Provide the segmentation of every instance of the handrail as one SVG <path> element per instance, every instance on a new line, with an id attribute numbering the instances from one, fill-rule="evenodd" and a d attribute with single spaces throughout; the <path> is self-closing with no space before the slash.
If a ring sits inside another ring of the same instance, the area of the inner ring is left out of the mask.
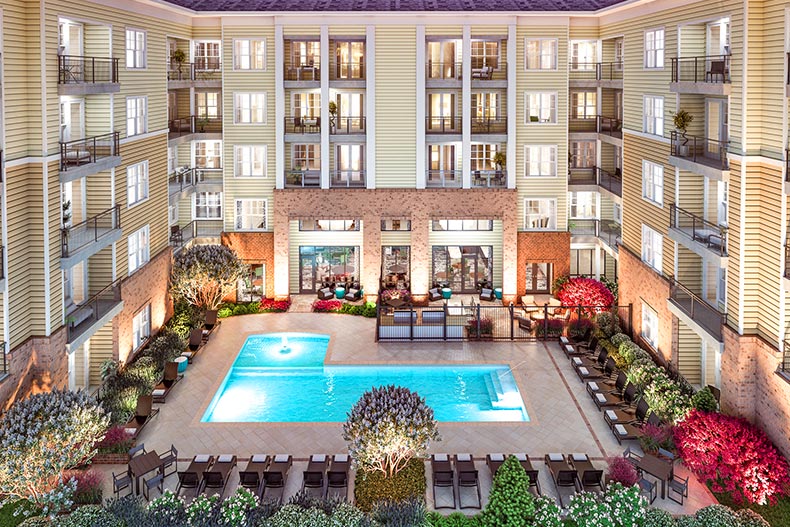
<path id="1" fill-rule="evenodd" d="M 172 226 L 169 237 L 170 245 L 177 249 L 181 249 L 189 241 L 199 236 L 216 236 L 222 233 L 222 219 L 206 219 L 204 220 L 193 220 L 182 227 L 175 228 L 177 225 Z"/>
<path id="2" fill-rule="evenodd" d="M 321 117 L 310 118 L 312 117 L 285 116 L 284 119 L 285 133 L 302 134 L 307 134 L 320 133 L 321 127 Z"/>
<path id="3" fill-rule="evenodd" d="M 363 188 L 366 186 L 365 175 L 365 170 L 347 170 L 335 169 L 330 174 L 330 188 Z"/>
<path id="4" fill-rule="evenodd" d="M 473 63 L 470 65 L 471 69 L 471 80 L 476 81 L 492 81 L 497 80 L 502 81 L 507 80 L 507 62 L 503 60 L 498 60 L 495 66 L 488 64 L 482 64 L 482 59 L 472 59 L 477 60 L 477 64 Z"/>
<path id="5" fill-rule="evenodd" d="M 622 196 L 622 176 L 608 171 L 600 167 L 595 167 L 597 179 L 597 185 L 602 188 L 618 196 Z"/>
<path id="6" fill-rule="evenodd" d="M 462 133 L 462 117 L 457 117 L 431 116 L 426 118 L 426 133 L 433 134 L 458 134 Z"/>
<path id="7" fill-rule="evenodd" d="M 5 247 L 1 245 L 0 246 L 0 279 L 4 279 L 5 277 L 5 269 L 4 265 L 5 255 Z"/>
<path id="8" fill-rule="evenodd" d="M 728 150 L 729 142 L 712 139 L 680 133 L 677 131 L 671 131 L 670 135 L 671 145 L 671 155 L 677 157 L 686 158 L 698 163 L 704 164 L 725 170 L 729 169 Z"/>
<path id="9" fill-rule="evenodd" d="M 618 136 L 622 136 L 622 119 L 615 117 L 611 117 L 600 115 L 596 115 L 596 123 L 597 133 L 609 135 L 614 137 Z"/>
<path id="10" fill-rule="evenodd" d="M 472 118 L 471 123 L 471 133 L 476 134 L 491 134 L 489 133 L 502 134 L 507 133 L 508 129 L 506 116 L 500 116 L 496 117 L 482 117 Z"/>
<path id="11" fill-rule="evenodd" d="M 332 124 L 330 131 L 331 134 L 350 134 L 365 133 L 366 129 L 366 118 L 363 116 L 336 116 L 329 119 Z"/>
<path id="12" fill-rule="evenodd" d="M 83 165 L 96 162 L 102 158 L 120 155 L 120 147 L 119 132 L 111 132 L 106 134 L 65 142 L 60 142 L 61 171 L 65 171 L 70 167 Z"/>
<path id="13" fill-rule="evenodd" d="M 292 169 L 285 172 L 285 188 L 291 188 L 295 187 L 300 188 L 320 188 L 321 171 L 317 169 L 315 170 L 306 170 Z"/>
<path id="14" fill-rule="evenodd" d="M 460 80 L 462 76 L 462 62 L 434 62 L 430 59 L 426 61 L 426 79 L 431 80 Z"/>
<path id="15" fill-rule="evenodd" d="M 67 258 L 77 251 L 85 247 L 90 244 L 98 241 L 112 231 L 120 228 L 120 204 L 105 210 L 77 224 L 67 227 L 61 228 L 62 258 Z"/>
<path id="16" fill-rule="evenodd" d="M 358 61 L 356 62 L 335 62 L 335 68 L 333 69 L 334 75 L 333 80 L 365 80 L 365 65 L 363 61 Z"/>
<path id="17" fill-rule="evenodd" d="M 687 82 L 726 83 L 730 83 L 730 54 L 718 55 L 690 57 L 671 58 L 671 82 Z"/>
<path id="18" fill-rule="evenodd" d="M 715 224 L 677 206 L 673 202 L 670 206 L 670 228 L 674 228 L 682 231 L 691 231 L 685 233 L 691 236 L 693 240 L 704 244 L 710 249 L 718 253 L 722 256 L 727 256 L 727 237 L 728 231 L 727 227 Z"/>
<path id="19" fill-rule="evenodd" d="M 431 188 L 457 188 L 462 186 L 462 170 L 436 169 L 428 169 L 426 172 L 426 187 Z"/>
<path id="20" fill-rule="evenodd" d="M 286 61 L 284 68 L 284 80 L 291 81 L 320 81 L 320 64 L 316 62 L 304 64 L 292 64 Z"/>
<path id="21" fill-rule="evenodd" d="M 169 136 L 180 136 L 194 133 L 195 131 L 196 115 L 191 115 L 189 116 L 176 118 L 168 121 Z"/>
<path id="22" fill-rule="evenodd" d="M 568 224 L 569 230 L 572 235 L 593 236 L 605 242 L 607 245 L 616 250 L 619 248 L 622 232 L 622 227 L 613 220 L 607 220 L 594 218 L 590 219 L 579 218 L 577 219 L 569 219 Z M 618 225 L 619 229 L 606 228 L 610 224 Z"/>
<path id="23" fill-rule="evenodd" d="M 484 170 L 471 170 L 471 186 L 474 188 L 504 188 L 507 184 L 507 171 L 504 169 L 494 170 L 496 169 L 488 169 Z"/>
<path id="24" fill-rule="evenodd" d="M 727 315 L 685 286 L 674 277 L 670 277 L 670 298 L 676 305 L 690 316 L 694 320 L 711 332 L 720 341 L 722 337 L 722 326 L 727 324 Z"/>
<path id="25" fill-rule="evenodd" d="M 569 64 L 569 78 L 572 80 L 595 80 L 599 81 L 603 80 L 610 81 L 623 79 L 623 61 L 601 62 L 571 62 Z"/>
<path id="26" fill-rule="evenodd" d="M 119 278 L 108 285 L 79 305 L 71 312 L 67 316 L 67 338 L 70 343 L 78 334 L 77 327 L 87 321 L 92 324 L 102 318 L 110 309 L 114 304 L 121 301 L 121 285 L 122 279 Z M 89 313 L 85 316 L 79 316 L 76 314 L 85 311 Z"/>
<path id="27" fill-rule="evenodd" d="M 58 84 L 98 83 L 118 83 L 119 58 L 66 55 L 58 55 Z"/>

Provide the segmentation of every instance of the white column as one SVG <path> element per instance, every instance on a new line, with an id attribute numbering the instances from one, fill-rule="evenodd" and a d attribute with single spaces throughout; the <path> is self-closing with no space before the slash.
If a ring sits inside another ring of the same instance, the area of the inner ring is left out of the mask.
<path id="1" fill-rule="evenodd" d="M 507 188 L 512 189 L 516 189 L 516 123 L 516 97 L 517 55 L 516 28 L 515 24 L 510 24 L 508 28 L 507 53 L 507 111 L 508 119 L 507 124 L 508 136 L 506 148 L 507 168 Z"/>
<path id="2" fill-rule="evenodd" d="M 376 189 L 375 166 L 376 158 L 375 154 L 376 150 L 376 138 L 375 134 L 376 114 L 375 110 L 376 98 L 375 73 L 375 26 L 370 25 L 366 27 L 366 38 L 364 58 L 364 64 L 366 83 L 365 104 L 366 126 L 366 156 L 365 160 L 366 178 L 366 185 L 368 189 Z"/>
<path id="3" fill-rule="evenodd" d="M 329 50 L 329 38 L 327 25 L 322 25 L 320 29 L 320 89 L 321 111 L 321 129 L 320 133 L 321 143 L 321 188 L 326 189 L 330 187 L 330 163 L 329 120 L 330 116 L 329 109 L 330 94 L 329 87 L 329 63 L 330 59 Z"/>
<path id="4" fill-rule="evenodd" d="M 471 156 L 471 33 L 469 25 L 463 25 L 462 56 L 462 103 L 461 107 L 462 123 L 462 147 L 461 151 L 462 159 L 462 184 L 463 188 L 471 188 L 471 164 L 470 160 Z"/>
<path id="5" fill-rule="evenodd" d="M 425 136 L 426 118 L 425 63 L 426 65 L 425 54 L 426 49 L 425 34 L 425 27 L 419 24 L 416 28 L 416 37 L 417 41 L 416 46 L 416 189 L 424 189 L 426 186 L 426 157 L 427 157 Z"/>
<path id="6" fill-rule="evenodd" d="M 285 160 L 284 125 L 286 101 L 284 100 L 285 96 L 284 85 L 284 53 L 283 30 L 282 25 L 275 25 L 274 45 L 275 53 L 275 95 L 274 99 L 275 111 L 275 181 L 277 190 L 285 187 Z"/>

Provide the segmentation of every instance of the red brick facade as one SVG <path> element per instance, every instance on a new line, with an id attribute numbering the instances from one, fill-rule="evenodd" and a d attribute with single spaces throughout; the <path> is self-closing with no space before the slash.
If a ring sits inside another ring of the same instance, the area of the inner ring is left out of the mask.
<path id="1" fill-rule="evenodd" d="M 253 263 L 261 263 L 265 265 L 265 296 L 268 298 L 274 298 L 274 232 L 268 232 L 245 233 L 241 232 L 223 232 L 221 236 L 221 243 L 234 250 L 240 258 L 246 262 Z"/>
<path id="2" fill-rule="evenodd" d="M 517 236 L 517 296 L 525 295 L 526 289 L 526 263 L 550 263 L 552 267 L 552 279 L 569 274 L 570 270 L 570 232 L 519 232 Z"/>

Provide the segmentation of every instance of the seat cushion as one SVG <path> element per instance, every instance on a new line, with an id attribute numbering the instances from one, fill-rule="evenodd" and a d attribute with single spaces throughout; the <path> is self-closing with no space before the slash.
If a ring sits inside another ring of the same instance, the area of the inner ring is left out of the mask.
<path id="1" fill-rule="evenodd" d="M 199 463 L 206 463 L 209 461 L 210 457 L 209 455 L 196 455 L 194 458 L 194 462 Z"/>
<path id="2" fill-rule="evenodd" d="M 274 459 L 275 464 L 276 463 L 284 463 L 288 462 L 289 458 L 289 455 L 285 454 L 277 454 Z"/>
<path id="3" fill-rule="evenodd" d="M 588 376 L 589 374 L 589 370 L 585 367 L 580 367 L 578 370 L 579 374 L 583 376 Z"/>
<path id="4" fill-rule="evenodd" d="M 515 453 L 514 455 L 518 461 L 527 461 L 528 458 L 527 457 L 526 453 Z"/>
<path id="5" fill-rule="evenodd" d="M 600 390 L 599 385 L 598 386 L 597 382 L 589 382 L 587 386 L 590 391 L 596 392 Z"/>
<path id="6" fill-rule="evenodd" d="M 628 435 L 627 431 L 623 425 L 621 424 L 617 424 L 613 426 L 617 434 L 621 436 L 625 436 Z"/>
<path id="7" fill-rule="evenodd" d="M 441 462 L 448 461 L 448 454 L 444 453 L 433 454 L 433 460 Z"/>
<path id="8" fill-rule="evenodd" d="M 489 455 L 489 459 L 492 461 L 504 461 L 504 454 L 500 453 L 494 453 Z"/>
<path id="9" fill-rule="evenodd" d="M 334 457 L 334 461 L 336 462 L 343 463 L 348 462 L 349 458 L 348 454 L 335 454 Z"/>
<path id="10" fill-rule="evenodd" d="M 233 459 L 233 455 L 229 454 L 223 454 L 219 456 L 218 455 L 217 461 L 220 463 L 228 463 L 232 461 Z"/>
<path id="11" fill-rule="evenodd" d="M 588 457 L 586 454 L 582 453 L 573 453 L 572 456 L 573 461 L 579 462 L 588 461 Z"/>
<path id="12" fill-rule="evenodd" d="M 252 456 L 251 461 L 254 463 L 262 463 L 266 461 L 267 457 L 265 454 L 256 454 Z"/>
<path id="13" fill-rule="evenodd" d="M 558 462 L 559 461 L 563 461 L 563 455 L 560 453 L 549 453 L 548 456 L 550 461 Z"/>
<path id="14" fill-rule="evenodd" d="M 461 454 L 457 454 L 457 460 L 460 461 L 471 461 L 471 454 L 467 453 L 459 453 Z"/>
<path id="15" fill-rule="evenodd" d="M 326 461 L 326 455 L 324 454 L 315 454 L 310 457 L 313 462 L 322 463 Z"/>
<path id="16" fill-rule="evenodd" d="M 607 402 L 607 400 L 604 394 L 599 392 L 595 394 L 596 398 L 599 403 L 603 404 Z"/>
<path id="17" fill-rule="evenodd" d="M 618 417 L 615 411 L 612 410 L 608 410 L 605 412 L 608 419 L 612 421 L 617 421 L 618 419 Z"/>

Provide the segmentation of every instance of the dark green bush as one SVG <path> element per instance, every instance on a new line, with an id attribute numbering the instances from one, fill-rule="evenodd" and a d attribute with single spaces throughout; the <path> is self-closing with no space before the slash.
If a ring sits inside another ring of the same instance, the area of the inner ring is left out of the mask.
<path id="1" fill-rule="evenodd" d="M 355 481 L 355 503 L 363 511 L 370 512 L 379 501 L 404 501 L 412 499 L 424 499 L 426 487 L 424 460 L 415 458 L 409 461 L 405 467 L 390 478 L 386 478 L 382 472 L 374 471 L 367 472 L 362 470 L 357 471 Z"/>
<path id="2" fill-rule="evenodd" d="M 163 371 L 166 363 L 173 360 L 183 352 L 186 343 L 178 334 L 172 331 L 163 331 L 159 336 L 154 339 L 149 347 L 141 353 L 142 357 L 151 357 L 160 372 Z"/>
<path id="3" fill-rule="evenodd" d="M 400 501 L 383 501 L 378 503 L 373 511 L 372 516 L 378 523 L 382 527 L 419 527 L 425 525 L 426 521 L 426 511 L 423 498 Z"/>
<path id="4" fill-rule="evenodd" d="M 718 404 L 710 389 L 707 386 L 693 394 L 691 401 L 692 407 L 698 410 L 709 412 L 713 412 L 718 410 Z"/>
<path id="5" fill-rule="evenodd" d="M 356 305 L 345 303 L 341 306 L 340 313 L 348 314 L 372 318 L 376 318 L 376 304 L 371 302 L 360 305 Z"/>
<path id="6" fill-rule="evenodd" d="M 46 517 L 39 516 L 35 516 L 26 519 L 19 524 L 19 527 L 48 527 L 52 525 L 50 519 Z"/>
<path id="7" fill-rule="evenodd" d="M 80 507 L 73 511 L 70 515 L 66 516 L 57 517 L 52 524 L 57 527 L 125 527 L 124 522 L 117 518 L 110 512 L 98 505 L 89 505 Z"/>
<path id="8" fill-rule="evenodd" d="M 479 527 L 483 525 L 481 522 L 480 515 L 472 516 L 467 516 L 460 512 L 455 512 L 447 516 L 444 516 L 436 512 L 430 512 L 427 517 L 429 527 Z"/>
<path id="9" fill-rule="evenodd" d="M 177 302 L 174 306 L 174 313 L 172 318 L 165 324 L 165 329 L 177 334 L 180 338 L 186 341 L 188 339 L 191 329 L 202 326 L 203 320 L 202 315 L 199 310 L 190 304 L 185 302 Z"/>
<path id="10" fill-rule="evenodd" d="M 534 500 L 529 491 L 529 479 L 524 469 L 515 456 L 510 455 L 496 472 L 487 505 L 481 515 L 482 525 L 488 527 L 522 527 L 529 524 L 529 519 L 533 517 L 535 510 Z"/>

